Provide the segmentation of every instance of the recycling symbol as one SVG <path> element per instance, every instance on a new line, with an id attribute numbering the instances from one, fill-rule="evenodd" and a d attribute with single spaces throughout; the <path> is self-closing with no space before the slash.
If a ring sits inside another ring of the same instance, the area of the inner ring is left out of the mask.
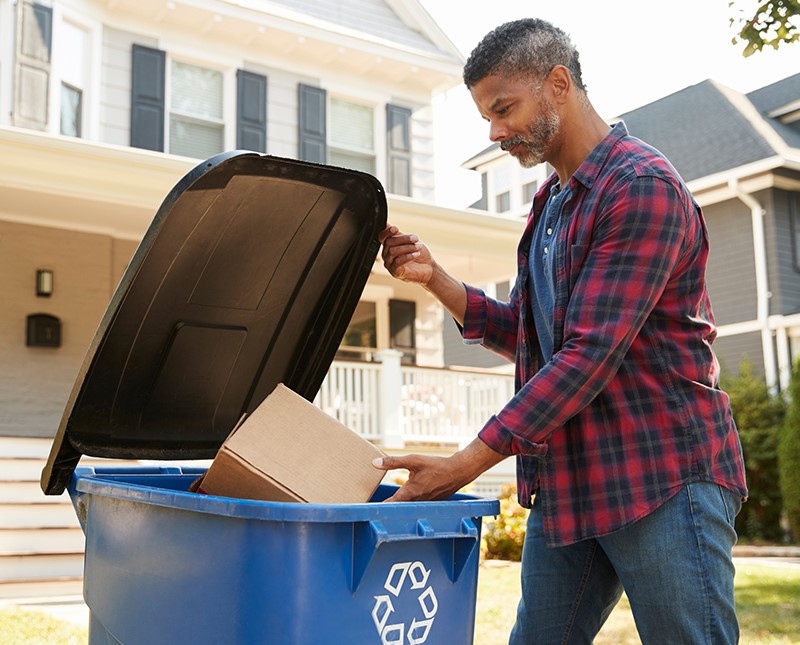
<path id="1" fill-rule="evenodd" d="M 376 602 L 372 611 L 372 617 L 383 645 L 421 645 L 426 642 L 438 608 L 437 598 L 432 587 L 427 585 L 430 572 L 420 561 L 399 563 L 393 565 L 387 576 L 384 587 L 388 594 L 375 596 Z M 404 598 L 408 594 L 416 595 L 420 613 L 412 618 L 410 622 L 397 622 L 392 597 L 399 599 L 402 592 Z"/>

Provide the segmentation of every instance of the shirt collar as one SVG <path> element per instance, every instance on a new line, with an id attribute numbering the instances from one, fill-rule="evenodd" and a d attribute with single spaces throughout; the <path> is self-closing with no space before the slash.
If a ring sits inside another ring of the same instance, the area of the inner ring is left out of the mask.
<path id="1" fill-rule="evenodd" d="M 596 146 L 575 172 L 570 181 L 574 180 L 579 182 L 584 185 L 587 189 L 591 188 L 594 182 L 604 165 L 614 146 L 624 137 L 628 135 L 627 127 L 622 120 L 613 125 L 610 131 Z"/>
<path id="2" fill-rule="evenodd" d="M 577 182 L 590 189 L 605 163 L 613 148 L 619 140 L 628 135 L 627 127 L 622 120 L 613 125 L 610 131 L 596 146 L 589 155 L 581 164 L 567 183 L 566 187 L 571 187 L 573 182 Z M 541 193 L 545 199 L 550 196 L 550 189 L 558 183 L 558 175 L 554 172 L 546 182 L 547 190 Z"/>

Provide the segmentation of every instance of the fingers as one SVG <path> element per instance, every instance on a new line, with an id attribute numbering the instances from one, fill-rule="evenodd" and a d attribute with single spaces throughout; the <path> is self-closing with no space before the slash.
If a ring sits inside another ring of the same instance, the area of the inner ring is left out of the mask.
<path id="1" fill-rule="evenodd" d="M 372 461 L 372 465 L 376 468 L 383 470 L 404 469 L 411 469 L 413 459 L 412 455 L 402 457 L 398 456 L 391 456 L 385 455 L 382 457 L 377 458 Z"/>

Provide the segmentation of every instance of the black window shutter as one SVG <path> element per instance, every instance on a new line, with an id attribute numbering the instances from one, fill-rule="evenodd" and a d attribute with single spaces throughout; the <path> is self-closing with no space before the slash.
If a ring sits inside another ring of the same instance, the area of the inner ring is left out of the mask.
<path id="1" fill-rule="evenodd" d="M 411 109 L 387 104 L 387 140 L 388 192 L 396 194 L 410 196 L 411 192 L 411 135 L 410 131 L 411 117 Z"/>
<path id="2" fill-rule="evenodd" d="M 260 152 L 266 152 L 266 140 L 267 120 L 266 111 L 267 89 L 267 76 L 239 69 L 237 73 L 237 141 L 236 145 L 238 149 Z"/>
<path id="3" fill-rule="evenodd" d="M 165 104 L 165 51 L 134 44 L 132 51 L 132 80 L 130 145 L 133 147 L 158 151 L 164 151 Z"/>
<path id="4" fill-rule="evenodd" d="M 16 12 L 15 93 L 13 120 L 14 125 L 34 129 L 45 130 L 47 126 L 49 80 L 51 68 L 52 24 L 52 9 L 34 2 L 18 0 Z"/>
<path id="5" fill-rule="evenodd" d="M 326 90 L 317 87 L 299 84 L 299 146 L 298 155 L 299 159 L 319 163 L 327 163 L 326 126 Z"/>

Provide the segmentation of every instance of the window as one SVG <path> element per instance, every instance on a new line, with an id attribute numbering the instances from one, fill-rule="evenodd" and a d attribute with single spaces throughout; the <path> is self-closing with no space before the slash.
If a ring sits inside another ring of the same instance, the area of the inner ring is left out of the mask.
<path id="1" fill-rule="evenodd" d="M 207 158 L 224 150 L 223 93 L 223 74 L 217 71 L 178 61 L 171 61 L 169 133 L 169 153 L 202 159 Z"/>
<path id="2" fill-rule="evenodd" d="M 494 211 L 498 213 L 510 211 L 511 205 L 512 169 L 512 165 L 507 163 L 501 163 L 492 169 L 493 192 L 495 197 L 494 204 Z"/>
<path id="3" fill-rule="evenodd" d="M 510 210 L 510 194 L 509 190 L 504 192 L 496 195 L 496 206 L 495 210 L 499 213 L 506 212 Z"/>
<path id="4" fill-rule="evenodd" d="M 84 92 L 88 85 L 88 50 L 89 36 L 85 29 L 63 20 L 59 34 L 57 63 L 59 76 L 61 80 L 60 91 L 60 134 L 68 136 L 81 137 L 83 132 L 84 102 Z"/>
<path id="5" fill-rule="evenodd" d="M 375 302 L 360 301 L 357 306 L 346 331 L 338 352 L 335 358 L 347 360 L 372 360 L 372 355 L 377 349 L 377 319 Z"/>
<path id="6" fill-rule="evenodd" d="M 375 174 L 374 109 L 371 107 L 332 97 L 329 103 L 330 116 L 328 150 L 328 161 L 332 165 L 358 170 Z"/>
<path id="7" fill-rule="evenodd" d="M 60 133 L 67 136 L 82 137 L 82 91 L 66 83 L 62 82 L 61 87 L 61 116 Z"/>
<path id="8" fill-rule="evenodd" d="M 532 202 L 535 195 L 538 189 L 538 182 L 535 180 L 523 184 L 523 201 L 524 205 L 529 206 Z"/>
<path id="9" fill-rule="evenodd" d="M 416 360 L 415 330 L 416 310 L 416 303 L 413 301 L 389 300 L 390 335 L 390 347 L 403 352 L 401 359 L 402 364 L 415 364 Z"/>
<path id="10" fill-rule="evenodd" d="M 796 193 L 792 193 L 788 195 L 788 207 L 792 233 L 793 233 L 793 249 L 795 269 L 800 272 L 800 196 Z"/>
<path id="11" fill-rule="evenodd" d="M 298 158 L 305 161 L 334 165 L 376 174 L 378 153 L 386 153 L 386 175 L 383 180 L 389 191 L 397 194 L 412 195 L 412 163 L 411 108 L 386 104 L 386 136 L 376 137 L 376 106 L 348 100 L 341 97 L 329 97 L 326 90 L 318 86 L 299 83 L 298 88 Z"/>

